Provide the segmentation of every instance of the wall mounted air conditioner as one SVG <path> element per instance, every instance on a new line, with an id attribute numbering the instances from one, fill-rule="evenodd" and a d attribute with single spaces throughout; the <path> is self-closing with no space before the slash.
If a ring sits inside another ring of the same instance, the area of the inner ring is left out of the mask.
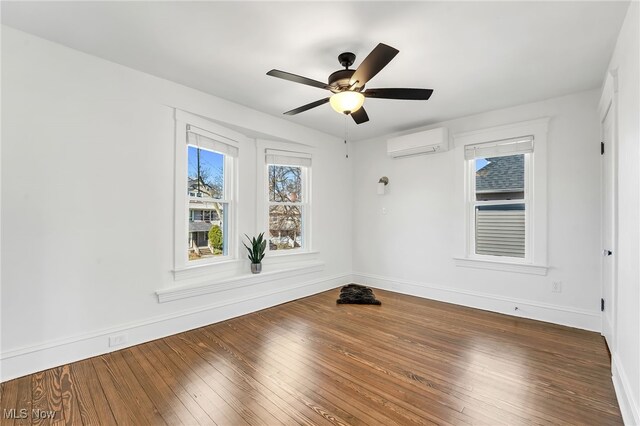
<path id="1" fill-rule="evenodd" d="M 416 155 L 444 152 L 449 149 L 449 144 L 448 129 L 443 127 L 391 138 L 387 140 L 387 151 L 388 155 L 394 158 L 404 157 Z"/>

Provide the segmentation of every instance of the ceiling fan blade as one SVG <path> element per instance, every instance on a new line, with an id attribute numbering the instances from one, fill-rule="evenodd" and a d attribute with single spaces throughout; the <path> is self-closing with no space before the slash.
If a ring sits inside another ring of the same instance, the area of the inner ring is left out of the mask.
<path id="1" fill-rule="evenodd" d="M 328 90 L 330 89 L 328 85 L 319 81 L 311 79 L 290 73 L 274 69 L 266 73 L 267 75 L 298 83 L 308 85 L 310 86 Z"/>
<path id="2" fill-rule="evenodd" d="M 392 60 L 399 52 L 398 50 L 380 42 L 359 66 L 351 78 L 350 84 L 358 88 L 363 86 Z"/>
<path id="3" fill-rule="evenodd" d="M 361 124 L 370 120 L 363 106 L 361 108 L 354 112 L 350 114 L 356 123 L 357 124 Z"/>
<path id="4" fill-rule="evenodd" d="M 366 97 L 389 99 L 412 100 L 428 100 L 433 93 L 432 89 L 399 88 L 373 88 L 365 90 L 362 94 Z"/>
<path id="5" fill-rule="evenodd" d="M 329 97 L 322 99 L 302 106 L 286 112 L 285 111 L 284 115 L 295 115 L 299 113 L 303 112 L 329 102 Z"/>

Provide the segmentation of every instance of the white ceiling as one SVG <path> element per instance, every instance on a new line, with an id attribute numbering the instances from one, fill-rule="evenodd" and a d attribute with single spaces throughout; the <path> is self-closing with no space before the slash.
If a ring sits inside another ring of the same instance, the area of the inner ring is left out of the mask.
<path id="1" fill-rule="evenodd" d="M 328 104 L 292 117 L 283 116 L 282 112 L 328 96 L 326 91 L 266 76 L 268 70 L 275 68 L 322 81 L 340 67 L 336 56 L 345 50 L 357 54 L 355 66 L 381 41 L 401 51 L 388 66 L 368 83 L 367 87 L 421 87 L 434 89 L 434 94 L 428 102 L 367 99 L 365 106 L 371 121 L 358 126 L 349 118 L 349 139 L 356 140 L 405 130 L 448 119 L 599 87 L 629 2 L 246 2 L 2 2 L 1 6 L 4 24 L 144 72 L 168 79 L 291 121 L 342 137 L 344 133 L 344 117 L 334 112 Z"/>

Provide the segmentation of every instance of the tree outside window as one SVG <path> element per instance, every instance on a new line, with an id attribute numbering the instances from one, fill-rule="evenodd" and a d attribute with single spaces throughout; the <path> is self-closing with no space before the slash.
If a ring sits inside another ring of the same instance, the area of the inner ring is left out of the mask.
<path id="1" fill-rule="evenodd" d="M 270 250 L 289 250 L 303 247 L 303 222 L 306 194 L 303 193 L 303 167 L 286 165 L 268 165 L 269 202 L 269 244 Z"/>

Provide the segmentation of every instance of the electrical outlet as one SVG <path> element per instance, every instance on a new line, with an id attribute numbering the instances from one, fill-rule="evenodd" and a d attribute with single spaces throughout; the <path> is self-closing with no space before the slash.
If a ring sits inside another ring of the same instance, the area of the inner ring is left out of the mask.
<path id="1" fill-rule="evenodd" d="M 552 292 L 555 293 L 562 293 L 562 281 L 554 281 L 552 284 Z"/>
<path id="2" fill-rule="evenodd" d="M 109 345 L 110 347 L 123 345 L 123 344 L 127 343 L 127 335 L 125 334 L 121 334 L 117 335 L 113 335 L 109 337 Z"/>
<path id="3" fill-rule="evenodd" d="M 387 210 L 384 206 L 382 209 L 382 214 L 385 215 L 387 214 Z"/>

